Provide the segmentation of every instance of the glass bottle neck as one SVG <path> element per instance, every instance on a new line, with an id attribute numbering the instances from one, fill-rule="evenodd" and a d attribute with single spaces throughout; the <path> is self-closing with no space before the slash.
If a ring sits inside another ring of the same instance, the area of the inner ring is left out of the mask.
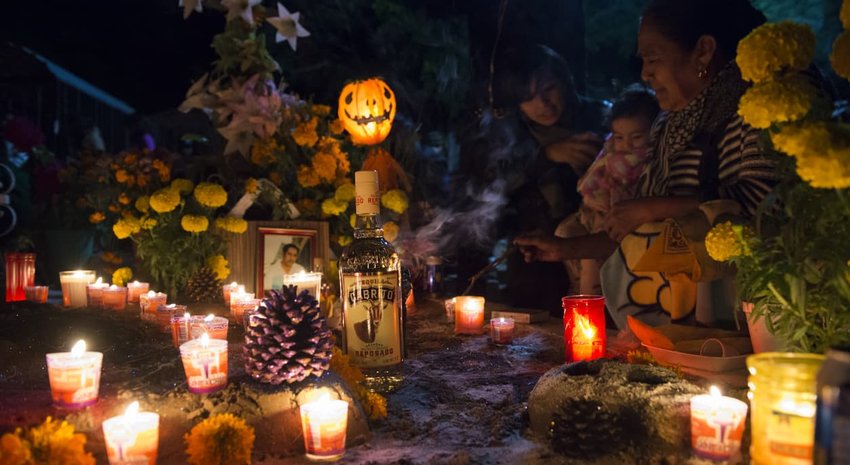
<path id="1" fill-rule="evenodd" d="M 358 214 L 355 221 L 354 238 L 358 239 L 365 238 L 370 238 L 383 237 L 383 232 L 381 220 L 379 214 Z"/>

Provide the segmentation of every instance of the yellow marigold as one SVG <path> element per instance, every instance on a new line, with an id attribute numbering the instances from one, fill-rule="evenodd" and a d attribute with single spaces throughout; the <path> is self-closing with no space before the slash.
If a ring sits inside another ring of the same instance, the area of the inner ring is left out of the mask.
<path id="1" fill-rule="evenodd" d="M 106 219 L 106 217 L 101 211 L 97 211 L 89 215 L 89 219 L 90 223 L 94 224 L 98 224 L 102 222 Z"/>
<path id="2" fill-rule="evenodd" d="M 244 219 L 233 216 L 224 216 L 226 217 L 217 218 L 214 223 L 216 227 L 225 231 L 233 233 L 240 234 L 246 232 L 247 228 L 247 223 Z"/>
<path id="3" fill-rule="evenodd" d="M 370 419 L 375 420 L 380 420 L 387 417 L 387 399 L 380 394 L 368 390 L 364 388 L 365 400 L 363 403 L 364 408 Z"/>
<path id="4" fill-rule="evenodd" d="M 840 12 L 840 19 L 842 24 L 845 29 L 850 29 L 850 0 L 844 0 L 841 7 Z"/>
<path id="5" fill-rule="evenodd" d="M 259 189 L 259 182 L 254 178 L 249 178 L 245 183 L 245 192 L 251 194 L 257 193 Z"/>
<path id="6" fill-rule="evenodd" d="M 149 199 L 149 204 L 152 209 L 158 213 L 165 213 L 173 211 L 180 203 L 180 197 L 179 193 L 176 189 L 168 188 L 163 188 L 151 195 Z"/>
<path id="7" fill-rule="evenodd" d="M 399 189 L 394 189 L 384 193 L 381 197 L 381 204 L 386 208 L 400 214 L 404 213 L 408 207 L 408 198 L 405 192 Z"/>
<path id="8" fill-rule="evenodd" d="M 216 275 L 217 279 L 222 280 L 226 279 L 230 274 L 229 264 L 227 259 L 222 255 L 215 255 L 207 259 L 207 265 Z"/>
<path id="9" fill-rule="evenodd" d="M 830 61 L 837 74 L 846 79 L 850 80 L 850 30 L 846 30 L 835 39 L 830 57 Z M 850 8 L 845 9 L 850 10 Z"/>
<path id="10" fill-rule="evenodd" d="M 365 377 L 358 367 L 351 364 L 350 357 L 346 354 L 338 347 L 334 345 L 330 362 L 330 370 L 334 372 L 348 384 L 353 386 L 358 383 L 365 381 Z"/>
<path id="11" fill-rule="evenodd" d="M 112 276 L 112 284 L 119 286 L 123 286 L 133 278 L 133 274 L 131 268 L 127 267 L 121 267 L 114 272 Z"/>
<path id="12" fill-rule="evenodd" d="M 231 414 L 219 414 L 202 421 L 196 425 L 184 437 L 189 463 L 193 465 L 251 465 L 251 454 L 255 438 L 254 429 L 243 420 Z"/>
<path id="13" fill-rule="evenodd" d="M 0 464 L 5 465 L 27 465 L 32 463 L 32 458 L 30 449 L 28 444 L 21 440 L 19 436 L 11 433 L 7 433 L 0 437 Z"/>
<path id="14" fill-rule="evenodd" d="M 314 117 L 309 120 L 298 125 L 293 132 L 292 136 L 298 146 L 309 147 L 313 147 L 319 139 L 316 129 L 319 119 Z"/>
<path id="15" fill-rule="evenodd" d="M 328 216 L 336 216 L 341 214 L 345 212 L 348 206 L 348 202 L 340 202 L 334 198 L 329 198 L 322 201 L 321 208 L 323 213 Z"/>
<path id="16" fill-rule="evenodd" d="M 825 153 L 818 153 L 812 152 L 805 155 L 796 157 L 797 165 L 797 172 L 801 178 L 809 183 L 812 187 L 830 189 L 842 189 L 850 187 L 850 146 L 841 148 L 831 148 Z"/>
<path id="17" fill-rule="evenodd" d="M 122 205 L 129 205 L 129 204 L 131 200 L 129 196 L 125 193 L 121 193 L 118 198 L 118 202 Z"/>
<path id="18" fill-rule="evenodd" d="M 787 21 L 776 23 L 766 23 L 756 29 L 738 43 L 736 60 L 743 78 L 748 81 L 759 82 L 769 79 L 776 73 L 784 69 L 793 69 L 802 70 L 807 68 L 814 60 L 816 41 L 815 35 L 810 26 Z"/>
<path id="19" fill-rule="evenodd" d="M 771 134 L 771 141 L 776 149 L 789 155 L 797 157 L 809 154 L 820 154 L 825 153 L 830 149 L 832 136 L 831 125 L 826 122 L 808 122 L 801 124 L 785 125 L 777 132 Z"/>
<path id="20" fill-rule="evenodd" d="M 383 234 L 385 239 L 389 242 L 393 242 L 397 238 L 399 231 L 399 226 L 395 222 L 389 221 L 383 224 Z"/>
<path id="21" fill-rule="evenodd" d="M 344 129 L 344 126 L 341 120 L 337 119 L 334 120 L 334 121 L 329 124 L 329 129 L 331 133 L 335 135 L 339 135 L 343 133 Z"/>
<path id="22" fill-rule="evenodd" d="M 747 246 L 745 237 L 753 235 L 738 225 L 733 225 L 731 221 L 727 221 L 716 225 L 706 234 L 705 243 L 706 249 L 710 257 L 715 260 L 720 262 L 724 262 L 736 257 L 749 254 L 749 249 Z"/>
<path id="23" fill-rule="evenodd" d="M 813 101 L 817 96 L 817 91 L 802 75 L 794 74 L 779 79 L 766 81 L 756 84 L 747 90 L 740 100 L 738 113 L 746 123 L 756 128 L 764 129 L 769 127 L 773 124 L 800 120 L 808 113 L 812 106 Z"/>
<path id="24" fill-rule="evenodd" d="M 347 182 L 347 183 L 340 185 L 336 190 L 334 196 L 335 199 L 340 202 L 351 202 L 355 197 L 355 186 L 352 184 Z"/>
<path id="25" fill-rule="evenodd" d="M 321 182 L 318 176 L 313 168 L 305 165 L 298 166 L 297 178 L 300 185 L 305 188 L 309 188 L 317 186 Z"/>
<path id="26" fill-rule="evenodd" d="M 150 197 L 146 196 L 141 196 L 135 200 L 134 206 L 137 210 L 142 213 L 147 213 L 150 208 Z"/>
<path id="27" fill-rule="evenodd" d="M 187 195 L 192 192 L 195 187 L 193 182 L 191 180 L 183 178 L 176 178 L 170 182 L 170 188 L 175 189 L 182 195 Z"/>
<path id="28" fill-rule="evenodd" d="M 227 201 L 227 193 L 222 186 L 214 183 L 201 182 L 195 187 L 194 194 L 195 198 L 201 205 L 212 208 L 217 208 L 223 206 Z"/>
<path id="29" fill-rule="evenodd" d="M 353 242 L 353 237 L 345 235 L 346 236 L 341 236 L 337 239 L 337 243 L 342 247 L 344 247 L 348 245 Z"/>
<path id="30" fill-rule="evenodd" d="M 277 142 L 273 136 L 265 139 L 259 140 L 254 143 L 251 148 L 251 162 L 259 166 L 264 167 L 273 162 L 276 158 L 275 153 L 279 148 Z"/>
<path id="31" fill-rule="evenodd" d="M 349 218 L 349 223 L 353 229 L 354 228 L 356 227 L 356 221 L 357 215 L 355 214 L 351 214 Z"/>
<path id="32" fill-rule="evenodd" d="M 333 182 L 336 177 L 337 167 L 337 161 L 333 154 L 326 152 L 317 152 L 314 156 L 312 162 L 313 169 L 319 178 L 321 182 L 328 183 Z"/>
<path id="33" fill-rule="evenodd" d="M 122 169 L 120 169 L 115 172 L 115 177 L 117 182 L 122 184 L 127 182 L 129 176 L 126 170 Z"/>
<path id="34" fill-rule="evenodd" d="M 157 219 L 149 217 L 143 217 L 141 221 L 141 228 L 145 230 L 152 230 L 158 223 Z"/>
<path id="35" fill-rule="evenodd" d="M 199 215 L 184 215 L 181 219 L 181 227 L 186 231 L 192 233 L 198 233 L 203 232 L 207 230 L 209 226 L 209 221 L 207 217 Z"/>
<path id="36" fill-rule="evenodd" d="M 134 234 L 138 233 L 141 229 L 141 224 L 139 220 L 131 216 L 120 218 L 113 226 L 113 231 L 118 239 L 124 239 L 129 237 Z"/>
<path id="37" fill-rule="evenodd" d="M 320 116 L 325 116 L 329 114 L 330 114 L 331 108 L 330 106 L 321 104 L 313 104 L 311 108 L 312 112 Z"/>
<path id="38" fill-rule="evenodd" d="M 75 432 L 73 426 L 65 421 L 56 421 L 48 416 L 45 422 L 26 431 L 18 428 L 14 434 L 19 437 L 20 441 L 3 441 L 13 445 L 28 447 L 30 454 L 17 452 L 17 456 L 29 456 L 32 461 L 22 462 L 26 465 L 34 464 L 57 465 L 94 465 L 95 461 L 91 453 L 85 451 L 86 438 L 84 434 Z M 5 464 L 5 456 L 0 458 Z"/>

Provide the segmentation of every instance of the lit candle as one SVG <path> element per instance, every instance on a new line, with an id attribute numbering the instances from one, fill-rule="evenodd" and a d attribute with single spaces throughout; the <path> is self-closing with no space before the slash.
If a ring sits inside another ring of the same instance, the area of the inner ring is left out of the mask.
<path id="1" fill-rule="evenodd" d="M 63 305 L 66 307 L 85 307 L 87 304 L 87 285 L 95 281 L 95 272 L 90 270 L 76 270 L 74 271 L 64 271 L 60 272 L 60 280 L 63 296 Z"/>
<path id="2" fill-rule="evenodd" d="M 145 320 L 156 320 L 156 313 L 159 307 L 165 305 L 167 300 L 167 294 L 156 292 L 152 290 L 140 295 L 141 318 Z"/>
<path id="3" fill-rule="evenodd" d="M 140 295 L 149 291 L 149 283 L 145 282 L 134 281 L 127 284 L 128 292 L 128 303 L 139 303 L 140 299 Z"/>
<path id="4" fill-rule="evenodd" d="M 106 444 L 109 465 L 155 465 L 158 449 L 159 415 L 152 412 L 139 412 L 139 404 L 135 400 L 127 408 L 124 414 L 107 419 L 103 423 L 103 431 Z"/>
<path id="5" fill-rule="evenodd" d="M 235 320 L 236 324 L 242 325 L 245 312 L 257 308 L 262 299 L 254 299 L 254 293 L 239 293 L 241 294 L 234 293 L 232 296 L 230 311 L 231 309 L 231 315 Z"/>
<path id="6" fill-rule="evenodd" d="M 98 396 L 103 354 L 99 352 L 87 352 L 85 342 L 81 340 L 75 344 L 70 352 L 52 353 L 46 354 L 49 381 L 51 389 L 52 401 L 58 406 L 70 408 L 80 408 L 93 404 L 97 401 Z"/>
<path id="7" fill-rule="evenodd" d="M 565 361 L 570 362 L 585 360 L 592 360 L 604 357 L 606 337 L 605 330 L 605 301 L 603 296 L 581 295 L 562 297 L 562 304 L 564 315 Z"/>
<path id="8" fill-rule="evenodd" d="M 494 318 L 490 320 L 490 335 L 492 342 L 498 345 L 504 345 L 512 343 L 514 333 L 515 323 L 513 318 L 507 318 L 501 317 L 499 318 Z"/>
<path id="9" fill-rule="evenodd" d="M 225 284 L 222 286 L 224 302 L 229 304 L 230 300 L 231 293 L 240 289 L 244 292 L 244 286 L 240 286 L 237 282 L 233 282 L 229 284 Z"/>
<path id="10" fill-rule="evenodd" d="M 730 397 L 722 396 L 720 390 L 715 386 L 711 386 L 709 395 L 698 395 L 691 398 L 691 431 L 692 447 L 695 454 L 700 457 L 718 461 L 728 460 L 739 453 L 744 430 L 748 407 L 746 403 Z"/>
<path id="11" fill-rule="evenodd" d="M 240 296 L 245 294 L 245 285 L 237 285 L 236 288 L 231 288 L 231 290 L 227 293 L 228 297 L 225 301 L 228 305 L 232 305 L 235 299 L 239 298 Z M 235 283 L 230 283 L 233 284 Z"/>
<path id="12" fill-rule="evenodd" d="M 103 308 L 111 310 L 121 311 L 125 310 L 127 303 L 127 293 L 128 289 L 125 287 L 119 287 L 114 284 L 102 290 L 102 302 Z"/>
<path id="13" fill-rule="evenodd" d="M 40 303 L 46 303 L 48 298 L 48 286 L 35 285 L 33 286 L 25 286 L 25 294 L 26 300 L 33 302 Z"/>
<path id="14" fill-rule="evenodd" d="M 306 290 L 312 296 L 318 300 L 320 300 L 322 276 L 322 273 L 312 272 L 308 273 L 303 271 L 298 273 L 288 274 L 283 275 L 283 286 L 292 285 L 296 287 L 296 292 L 299 293 Z"/>
<path id="15" fill-rule="evenodd" d="M 157 308 L 156 315 L 156 322 L 160 325 L 161 331 L 167 333 L 172 330 L 171 324 L 173 317 L 186 312 L 188 306 L 171 303 L 173 304 L 162 305 Z"/>
<path id="16" fill-rule="evenodd" d="M 464 334 L 477 335 L 483 332 L 485 298 L 477 296 L 459 296 L 455 298 L 455 322 L 454 330 L 455 334 Z"/>
<path id="17" fill-rule="evenodd" d="M 185 372 L 187 378 L 189 391 L 195 393 L 210 393 L 223 388 L 227 385 L 228 372 L 227 349 L 227 340 L 210 339 L 208 334 L 204 333 L 199 339 L 191 340 L 181 345 L 180 350 Z"/>
<path id="18" fill-rule="evenodd" d="M 307 458 L 312 460 L 327 461 L 337 460 L 344 455 L 348 412 L 348 402 L 341 400 L 331 400 L 326 392 L 319 400 L 304 404 L 300 408 L 302 428 Z"/>
<path id="19" fill-rule="evenodd" d="M 95 282 L 86 286 L 87 298 L 87 303 L 89 307 L 94 308 L 101 308 L 103 303 L 102 297 L 103 291 L 106 288 L 110 286 L 103 282 L 101 277 L 98 277 Z"/>

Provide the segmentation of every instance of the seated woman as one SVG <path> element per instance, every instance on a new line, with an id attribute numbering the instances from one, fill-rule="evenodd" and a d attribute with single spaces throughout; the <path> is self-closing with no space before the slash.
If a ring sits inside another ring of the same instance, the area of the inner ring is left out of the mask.
<path id="1" fill-rule="evenodd" d="M 648 321 L 659 322 L 687 318 L 698 304 L 689 296 L 671 305 L 671 282 L 660 273 L 635 273 L 633 261 L 628 260 L 618 245 L 631 235 L 645 246 L 662 233 L 658 229 L 646 235 L 637 231 L 641 226 L 671 218 L 682 218 L 699 212 L 701 202 L 719 198 L 738 202 L 743 216 L 752 216 L 777 180 L 776 161 L 764 152 L 759 143 L 759 132 L 743 123 L 737 112 L 738 103 L 747 86 L 735 62 L 737 43 L 753 29 L 765 21 L 764 15 L 745 0 L 651 0 L 643 12 L 638 37 L 638 52 L 643 62 L 641 77 L 655 90 L 662 112 L 654 123 L 651 135 L 652 154 L 640 181 L 636 198 L 615 204 L 605 217 L 602 233 L 567 239 L 538 235 L 529 235 L 516 238 L 527 260 L 559 260 L 589 258 L 607 258 L 602 277 L 602 289 L 615 322 L 622 327 L 627 314 L 643 313 Z M 634 292 L 639 288 L 643 294 L 637 299 Z"/>

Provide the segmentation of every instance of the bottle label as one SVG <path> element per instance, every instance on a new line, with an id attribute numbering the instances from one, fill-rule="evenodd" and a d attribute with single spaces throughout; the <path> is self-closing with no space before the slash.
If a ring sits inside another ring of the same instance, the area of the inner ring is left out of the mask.
<path id="1" fill-rule="evenodd" d="M 814 441 L 814 409 L 810 412 L 803 407 L 794 405 L 795 408 L 781 410 L 777 408 L 772 409 L 767 425 L 767 439 L 773 465 L 811 465 L 813 457 Z M 804 409 L 808 413 L 801 413 Z"/>
<path id="2" fill-rule="evenodd" d="M 353 365 L 365 368 L 377 368 L 395 365 L 402 361 L 399 279 L 397 272 L 364 275 L 360 274 L 344 274 L 342 286 L 344 293 L 345 331 L 347 351 Z"/>
<path id="3" fill-rule="evenodd" d="M 355 212 L 359 215 L 366 215 L 379 214 L 380 210 L 380 196 L 377 183 L 371 183 L 361 182 L 356 184 L 355 189 Z"/>

